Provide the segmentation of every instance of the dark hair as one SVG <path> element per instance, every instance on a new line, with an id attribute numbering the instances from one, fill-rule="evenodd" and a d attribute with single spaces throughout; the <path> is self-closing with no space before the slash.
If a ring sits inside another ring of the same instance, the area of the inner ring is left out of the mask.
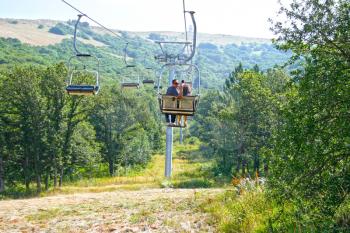
<path id="1" fill-rule="evenodd" d="M 178 80 L 177 79 L 173 79 L 172 82 L 172 84 L 178 83 Z"/>
<path id="2" fill-rule="evenodd" d="M 185 80 L 180 81 L 183 83 L 185 83 Z"/>

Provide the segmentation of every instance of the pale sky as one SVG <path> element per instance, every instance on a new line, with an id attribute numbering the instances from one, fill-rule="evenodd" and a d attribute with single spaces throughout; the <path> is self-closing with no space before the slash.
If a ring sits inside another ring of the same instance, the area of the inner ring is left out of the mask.
<path id="1" fill-rule="evenodd" d="M 131 31 L 184 31 L 184 25 L 182 11 L 182 0 L 73 0 L 67 0 L 72 4 L 91 17 L 110 28 Z M 272 38 L 273 34 L 269 31 L 270 23 L 268 23 L 268 18 L 276 18 L 277 12 L 279 8 L 278 0 L 186 0 L 187 10 L 191 10 L 196 11 L 196 16 L 199 32 L 253 37 Z M 37 19 L 53 19 L 62 20 L 75 19 L 77 14 L 74 10 L 70 8 L 60 0 L 0 0 L 0 18 Z"/>

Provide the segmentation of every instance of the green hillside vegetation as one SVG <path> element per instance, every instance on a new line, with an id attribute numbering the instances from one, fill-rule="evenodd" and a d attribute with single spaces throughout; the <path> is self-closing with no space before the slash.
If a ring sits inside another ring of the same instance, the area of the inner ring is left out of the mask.
<path id="1" fill-rule="evenodd" d="M 74 21 L 58 22 L 46 29 L 67 39 L 57 44 L 46 46 L 32 46 L 11 38 L 0 38 L 0 180 L 0 193 L 3 198 L 39 195 L 44 189 L 52 191 L 45 193 L 100 192 L 122 189 L 121 184 L 125 181 L 124 189 L 154 188 L 158 187 L 177 188 L 204 188 L 221 187 L 221 194 L 196 201 L 190 201 L 187 207 L 194 203 L 196 209 L 211 214 L 211 224 L 220 232 L 301 232 L 344 233 L 350 230 L 350 71 L 350 35 L 349 0 L 324 1 L 307 0 L 294 2 L 280 11 L 287 22 L 273 22 L 273 30 L 278 37 L 273 45 L 264 43 L 215 43 L 211 41 L 200 41 L 194 62 L 202 70 L 204 91 L 197 112 L 186 131 L 187 145 L 174 147 L 176 173 L 170 181 L 160 178 L 164 163 L 159 154 L 164 154 L 164 129 L 153 87 L 124 91 L 119 84 L 123 78 L 135 75 L 156 78 L 145 67 L 153 67 L 156 72 L 160 66 L 152 58 L 158 49 L 153 40 L 176 38 L 179 34 L 166 35 L 155 32 L 144 34 L 120 32 L 121 38 L 102 33 L 85 22 L 81 25 L 79 47 L 83 51 L 93 54 L 101 60 L 102 90 L 95 97 L 78 97 L 65 95 L 67 68 L 64 63 L 73 53 L 71 35 Z M 130 72 L 123 62 L 125 40 L 131 42 L 126 55 L 129 62 L 138 66 Z M 94 79 L 90 76 L 82 75 L 81 80 Z M 86 41 L 99 42 L 102 46 L 96 46 Z M 289 67 L 279 67 L 288 61 Z"/>
<path id="2" fill-rule="evenodd" d="M 12 188 L 21 190 L 23 180 L 26 193 L 31 192 L 31 181 L 36 181 L 36 192 L 40 193 L 42 189 L 41 184 L 45 182 L 45 189 L 49 189 L 52 184 L 54 187 L 61 186 L 66 179 L 71 181 L 85 177 L 113 176 L 121 167 L 132 166 L 145 166 L 150 159 L 153 152 L 161 147 L 160 132 L 160 126 L 158 122 L 155 99 L 147 93 L 122 92 L 116 83 L 104 88 L 104 92 L 95 98 L 73 97 L 67 96 L 64 91 L 67 70 L 62 63 L 44 68 L 31 66 L 16 66 L 6 71 L 1 72 L 1 117 L 1 159 L 4 164 L 4 178 L 11 193 Z M 142 113 L 137 109 L 143 109 Z"/>
<path id="3" fill-rule="evenodd" d="M 233 68 L 241 63 L 247 68 L 251 68 L 257 64 L 262 70 L 266 70 L 275 66 L 285 64 L 291 55 L 289 52 L 285 53 L 278 50 L 270 43 L 262 42 L 254 42 L 222 45 L 205 42 L 199 43 L 197 56 L 195 57 L 194 61 L 201 69 L 204 78 L 202 84 L 204 88 L 217 89 L 221 89 L 225 79 Z M 164 39 L 169 40 L 179 39 L 179 35 L 171 35 L 167 36 L 163 34 L 151 32 L 146 37 L 132 33 L 120 31 L 121 39 L 109 34 L 103 34 L 85 22 L 80 24 L 79 28 L 78 37 L 87 41 L 93 41 L 100 42 L 103 46 L 96 47 L 89 44 L 79 43 L 78 45 L 81 51 L 92 53 L 101 60 L 102 68 L 102 76 L 112 78 L 121 81 L 120 72 L 124 65 L 123 61 L 125 42 L 130 41 L 127 52 L 128 59 L 132 59 L 139 67 L 137 71 L 147 75 L 145 67 L 159 68 L 159 64 L 154 61 L 154 55 L 159 53 L 159 48 L 152 40 Z M 13 64 L 22 62 L 47 65 L 59 62 L 66 62 L 69 57 L 74 54 L 71 39 L 64 39 L 61 43 L 47 46 L 36 46 L 34 47 L 24 44 L 14 38 L 12 39 L 0 39 L 0 42 L 3 49 L 0 52 L 0 64 Z M 65 23 L 60 22 L 48 29 L 48 33 L 64 36 L 73 36 L 75 20 L 71 20 Z"/>

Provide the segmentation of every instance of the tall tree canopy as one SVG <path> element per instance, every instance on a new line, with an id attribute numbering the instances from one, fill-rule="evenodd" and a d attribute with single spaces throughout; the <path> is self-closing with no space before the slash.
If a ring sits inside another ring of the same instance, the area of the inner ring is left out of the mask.
<path id="1" fill-rule="evenodd" d="M 342 210 L 349 205 L 350 177 L 350 130 L 349 125 L 350 111 L 350 3 L 346 0 L 316 0 L 298 1 L 294 0 L 290 7 L 283 7 L 280 12 L 288 18 L 286 23 L 275 23 L 274 30 L 279 37 L 277 41 L 280 47 L 291 50 L 296 54 L 302 56 L 304 60 L 304 66 L 300 68 L 295 77 L 294 89 L 290 93 L 287 104 L 283 110 L 283 123 L 276 133 L 275 146 L 272 151 L 273 156 L 271 177 L 269 177 L 272 196 L 282 203 L 289 203 L 288 208 L 283 208 L 284 212 L 280 217 L 291 217 L 292 221 L 282 221 L 281 230 L 285 231 L 296 222 L 304 226 L 304 231 L 311 232 L 330 232 L 335 229 L 340 230 L 350 226 L 349 222 L 340 221 L 336 216 L 342 215 Z"/>

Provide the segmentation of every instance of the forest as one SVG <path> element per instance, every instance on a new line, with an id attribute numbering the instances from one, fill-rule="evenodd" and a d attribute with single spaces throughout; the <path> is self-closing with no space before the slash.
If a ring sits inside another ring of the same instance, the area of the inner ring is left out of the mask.
<path id="1" fill-rule="evenodd" d="M 228 192 L 205 204 L 204 210 L 213 215 L 217 222 L 219 232 L 349 232 L 350 224 L 350 2 L 346 0 L 307 1 L 294 1 L 288 6 L 282 7 L 280 13 L 286 17 L 287 22 L 270 21 L 276 37 L 272 45 L 265 44 L 217 45 L 201 42 L 194 63 L 200 67 L 204 75 L 203 92 L 197 112 L 190 124 L 189 137 L 198 144 L 201 155 L 207 160 L 214 161 L 210 171 L 211 176 L 237 187 L 237 193 Z M 127 169 L 144 169 L 155 154 L 165 150 L 164 127 L 152 86 L 133 91 L 123 91 L 120 85 L 121 76 L 131 75 L 123 69 L 123 42 L 107 34 L 103 36 L 94 32 L 87 23 L 83 25 L 79 36 L 85 39 L 93 38 L 109 46 L 99 47 L 80 43 L 82 49 L 96 54 L 102 61 L 102 79 L 103 87 L 98 95 L 93 97 L 68 96 L 65 92 L 67 68 L 64 62 L 73 52 L 70 39 L 54 46 L 38 47 L 26 45 L 15 39 L 0 39 L 0 197 L 29 194 L 39 194 L 49 189 L 63 186 L 65 182 L 72 182 L 93 177 L 111 177 L 126 173 Z M 140 68 L 134 71 L 145 77 L 149 74 L 146 67 L 157 67 L 156 61 L 143 59 L 154 54 L 157 48 L 151 39 L 162 39 L 161 35 L 153 34 L 146 40 L 121 32 L 124 38 L 130 39 L 131 43 L 127 54 Z M 72 33 L 74 21 L 69 21 L 50 28 L 50 33 L 65 35 Z"/>

